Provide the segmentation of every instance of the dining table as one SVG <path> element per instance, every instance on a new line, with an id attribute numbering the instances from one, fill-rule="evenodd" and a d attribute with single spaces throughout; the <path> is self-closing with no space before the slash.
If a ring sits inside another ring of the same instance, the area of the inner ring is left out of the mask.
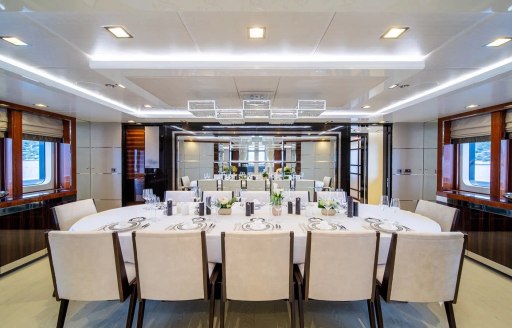
<path id="1" fill-rule="evenodd" d="M 200 216 L 197 212 L 199 203 L 179 203 L 174 206 L 172 215 L 167 215 L 165 203 L 154 205 L 135 205 L 112 209 L 86 216 L 78 221 L 71 227 L 70 231 L 87 231 L 110 232 L 117 231 L 123 255 L 125 261 L 133 263 L 134 259 L 132 236 L 132 231 L 183 231 L 204 230 L 206 234 L 207 251 L 208 261 L 214 263 L 222 263 L 221 248 L 221 233 L 232 231 L 264 231 L 277 230 L 294 232 L 294 249 L 293 262 L 297 264 L 304 263 L 306 247 L 307 232 L 315 230 L 350 231 L 380 231 L 380 238 L 378 264 L 386 264 L 392 233 L 405 231 L 428 232 L 440 232 L 441 228 L 438 223 L 427 217 L 407 211 L 394 208 L 363 204 L 358 204 L 358 216 L 348 217 L 345 211 L 338 211 L 333 215 L 324 215 L 316 203 L 303 204 L 300 214 L 295 214 L 295 207 L 290 215 L 286 206 L 282 206 L 281 215 L 274 215 L 270 204 L 256 204 L 254 214 L 246 216 L 245 204 L 239 203 L 234 203 L 231 209 L 231 214 L 225 215 L 213 214 Z"/>

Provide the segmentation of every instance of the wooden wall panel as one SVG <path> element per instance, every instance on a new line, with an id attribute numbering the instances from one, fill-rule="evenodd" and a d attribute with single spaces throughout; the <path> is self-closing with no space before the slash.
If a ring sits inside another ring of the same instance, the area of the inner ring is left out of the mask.
<path id="1" fill-rule="evenodd" d="M 144 161 L 145 139 L 145 132 L 144 127 L 135 127 L 126 129 L 125 146 L 125 169 L 127 179 L 132 179 L 144 177 Z"/>
<path id="2" fill-rule="evenodd" d="M 445 191 L 446 190 L 451 190 L 455 189 L 455 175 L 456 149 L 456 145 L 450 144 L 442 146 L 442 181 L 441 190 Z"/>
<path id="3" fill-rule="evenodd" d="M 495 198 L 499 199 L 501 196 L 500 178 L 501 170 L 501 159 L 502 149 L 501 142 L 504 138 L 505 132 L 505 111 L 500 111 L 491 113 L 491 153 L 490 176 L 490 194 L 491 198 Z"/>
<path id="4" fill-rule="evenodd" d="M 502 140 L 500 145 L 501 149 L 500 168 L 499 197 L 502 197 L 504 193 L 511 191 L 512 193 L 511 182 L 510 171 L 511 165 L 511 161 L 510 156 L 512 156 L 511 149 L 512 151 L 512 140 L 508 139 L 509 140 Z"/>
<path id="5" fill-rule="evenodd" d="M 8 119 L 9 119 L 8 126 L 8 137 L 11 139 L 10 148 L 6 155 L 6 159 L 7 165 L 11 165 L 11 172 L 10 195 L 13 197 L 19 197 L 23 194 L 22 177 L 22 112 L 17 110 L 9 110 Z"/>

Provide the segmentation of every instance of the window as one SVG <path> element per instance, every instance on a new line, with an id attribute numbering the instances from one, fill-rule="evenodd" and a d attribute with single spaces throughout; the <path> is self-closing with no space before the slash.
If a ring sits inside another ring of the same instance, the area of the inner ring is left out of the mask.
<path id="1" fill-rule="evenodd" d="M 52 188 L 53 180 L 53 144 L 50 142 L 39 141 L 23 140 L 22 146 L 23 176 L 23 186 L 24 192 L 43 190 Z"/>
<path id="2" fill-rule="evenodd" d="M 461 184 L 460 189 L 470 191 L 489 193 L 490 177 L 490 164 L 491 160 L 490 147 L 490 141 L 481 142 L 465 143 L 460 145 L 461 155 L 461 171 Z"/>

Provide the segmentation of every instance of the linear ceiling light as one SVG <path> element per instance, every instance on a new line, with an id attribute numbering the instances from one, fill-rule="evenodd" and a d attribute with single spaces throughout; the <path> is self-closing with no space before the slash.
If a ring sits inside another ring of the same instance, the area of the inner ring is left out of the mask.
<path id="1" fill-rule="evenodd" d="M 392 27 L 386 31 L 381 37 L 383 39 L 396 39 L 402 36 L 409 28 L 410 27 Z"/>
<path id="2" fill-rule="evenodd" d="M 490 43 L 485 46 L 489 47 L 498 47 L 512 40 L 512 37 L 501 37 L 496 39 Z"/>
<path id="3" fill-rule="evenodd" d="M 464 107 L 467 109 L 471 109 L 479 107 L 479 105 L 477 104 L 471 104 Z"/>
<path id="4" fill-rule="evenodd" d="M 40 103 L 36 103 L 35 105 L 34 103 L 34 106 L 43 108 L 47 108 L 48 106 L 44 104 Z"/>
<path id="5" fill-rule="evenodd" d="M 133 36 L 126 31 L 122 26 L 105 26 L 103 27 L 117 38 L 133 38 Z"/>
<path id="6" fill-rule="evenodd" d="M 23 41 L 16 37 L 8 36 L 1 36 L 0 38 L 5 41 L 11 43 L 12 45 L 19 46 L 25 46 L 28 44 L 24 42 Z"/>
<path id="7" fill-rule="evenodd" d="M 264 27 L 252 27 L 248 28 L 248 35 L 249 39 L 262 39 L 266 37 L 266 28 Z"/>

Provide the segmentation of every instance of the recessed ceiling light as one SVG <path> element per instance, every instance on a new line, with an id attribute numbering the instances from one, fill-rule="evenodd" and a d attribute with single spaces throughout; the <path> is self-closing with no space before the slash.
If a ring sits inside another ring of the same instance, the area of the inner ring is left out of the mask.
<path id="1" fill-rule="evenodd" d="M 0 103 L 0 107 L 8 107 L 8 105 L 3 103 Z"/>
<path id="2" fill-rule="evenodd" d="M 111 33 L 117 38 L 134 38 L 121 26 L 104 26 L 105 29 Z"/>
<path id="3" fill-rule="evenodd" d="M 41 103 L 38 103 L 34 104 L 34 106 L 39 107 L 45 108 L 49 106 L 46 105 Z"/>
<path id="4" fill-rule="evenodd" d="M 120 84 L 115 84 L 119 87 L 125 89 L 126 87 L 124 85 Z"/>
<path id="5" fill-rule="evenodd" d="M 390 89 L 392 89 L 398 87 L 398 84 L 393 84 L 388 87 Z"/>
<path id="6" fill-rule="evenodd" d="M 135 124 L 140 125 L 143 123 L 138 122 Z"/>
<path id="7" fill-rule="evenodd" d="M 409 28 L 410 27 L 392 27 L 386 31 L 381 37 L 381 38 L 386 39 L 396 39 L 403 35 Z"/>
<path id="8" fill-rule="evenodd" d="M 16 46 L 26 46 L 27 44 L 18 38 L 17 37 L 7 36 L 2 36 L 1 39 L 12 44 Z"/>
<path id="9" fill-rule="evenodd" d="M 490 43 L 485 46 L 489 47 L 498 47 L 512 40 L 512 37 L 501 37 L 496 39 Z"/>
<path id="10" fill-rule="evenodd" d="M 126 121 L 129 123 L 135 123 L 135 121 L 131 120 Z"/>
<path id="11" fill-rule="evenodd" d="M 264 27 L 251 27 L 249 28 L 248 29 L 248 35 L 250 39 L 261 39 L 265 38 L 266 34 L 266 28 Z"/>
<path id="12" fill-rule="evenodd" d="M 365 105 L 360 108 L 364 109 L 368 109 L 372 107 L 369 105 Z"/>
<path id="13" fill-rule="evenodd" d="M 479 106 L 478 104 L 477 104 L 472 104 L 468 105 L 464 108 L 469 109 L 480 107 Z"/>
<path id="14" fill-rule="evenodd" d="M 148 104 L 143 105 L 144 108 L 152 108 L 152 106 Z"/>

